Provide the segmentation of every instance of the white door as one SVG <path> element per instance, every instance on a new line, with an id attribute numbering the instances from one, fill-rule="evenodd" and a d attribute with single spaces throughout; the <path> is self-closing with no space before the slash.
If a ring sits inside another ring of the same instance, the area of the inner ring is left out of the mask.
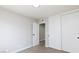
<path id="1" fill-rule="evenodd" d="M 39 24 L 35 23 L 33 23 L 33 33 L 32 34 L 33 46 L 39 45 Z"/>
<path id="2" fill-rule="evenodd" d="M 63 16 L 62 17 L 62 38 L 63 40 L 62 41 L 63 49 L 66 51 L 74 53 L 75 51 L 75 53 L 78 52 L 79 54 L 79 12 L 77 12 L 75 13 L 67 14 Z"/>
<path id="3" fill-rule="evenodd" d="M 48 20 L 48 27 L 49 39 L 49 47 L 56 48 L 57 49 L 61 49 L 61 38 L 60 25 L 60 16 L 52 16 L 54 17 L 50 17 Z"/>

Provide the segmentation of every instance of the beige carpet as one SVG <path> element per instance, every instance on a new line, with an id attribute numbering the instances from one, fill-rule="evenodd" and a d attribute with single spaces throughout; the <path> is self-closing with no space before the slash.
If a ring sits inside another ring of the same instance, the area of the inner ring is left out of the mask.
<path id="1" fill-rule="evenodd" d="M 40 45 L 27 49 L 24 50 L 18 53 L 67 53 L 67 52 L 59 50 L 53 49 L 54 48 L 49 48 L 45 47 L 45 44 L 44 41 L 40 42 Z"/>

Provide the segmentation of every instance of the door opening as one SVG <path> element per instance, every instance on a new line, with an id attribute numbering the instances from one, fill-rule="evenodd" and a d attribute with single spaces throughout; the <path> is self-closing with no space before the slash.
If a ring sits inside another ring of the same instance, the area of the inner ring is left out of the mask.
<path id="1" fill-rule="evenodd" d="M 45 23 L 41 23 L 43 24 L 39 24 L 39 41 L 41 42 L 39 42 L 41 46 L 44 46 L 45 48 Z"/>

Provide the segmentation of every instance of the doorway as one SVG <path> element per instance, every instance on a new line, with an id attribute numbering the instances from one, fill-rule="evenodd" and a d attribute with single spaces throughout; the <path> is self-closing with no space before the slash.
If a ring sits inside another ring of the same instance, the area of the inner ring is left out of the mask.
<path id="1" fill-rule="evenodd" d="M 45 47 L 45 23 L 41 23 L 43 24 L 39 24 L 39 42 L 41 46 Z"/>

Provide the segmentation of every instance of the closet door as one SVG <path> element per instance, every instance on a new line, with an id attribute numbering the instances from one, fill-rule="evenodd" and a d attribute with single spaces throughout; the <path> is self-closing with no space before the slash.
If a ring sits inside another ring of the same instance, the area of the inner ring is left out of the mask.
<path id="1" fill-rule="evenodd" d="M 62 16 L 62 45 L 64 50 L 70 52 L 79 52 L 79 12 L 75 12 L 77 13 L 73 13 L 65 15 Z"/>
<path id="2" fill-rule="evenodd" d="M 48 20 L 48 30 L 49 36 L 48 34 L 49 38 L 49 47 L 59 49 L 61 49 L 61 38 L 60 25 L 60 16 L 52 16 L 54 17 L 50 17 Z"/>
<path id="3" fill-rule="evenodd" d="M 55 30 L 54 25 L 53 18 L 54 17 L 48 19 L 48 35 L 49 47 L 55 48 L 53 47 L 55 47 L 54 40 L 54 28 Z"/>

